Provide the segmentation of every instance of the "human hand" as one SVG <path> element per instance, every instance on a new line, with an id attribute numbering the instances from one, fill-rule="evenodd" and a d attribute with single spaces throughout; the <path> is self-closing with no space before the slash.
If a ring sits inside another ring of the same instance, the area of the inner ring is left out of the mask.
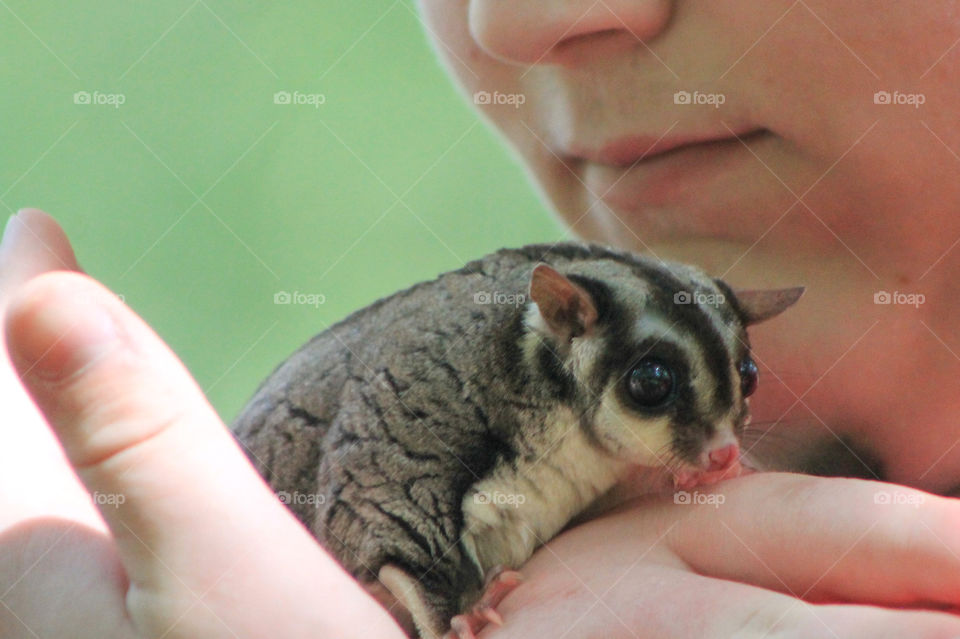
<path id="1" fill-rule="evenodd" d="M 616 639 L 747 637 L 952 638 L 960 637 L 960 617 L 944 612 L 901 608 L 948 608 L 960 602 L 960 502 L 901 487 L 877 482 L 776 473 L 757 473 L 698 490 L 702 503 L 675 503 L 669 499 L 649 499 L 569 530 L 539 550 L 523 569 L 525 581 L 497 607 L 505 620 L 503 628 L 486 628 L 480 639 L 508 639 L 512 637 L 602 637 Z"/>
<path id="2" fill-rule="evenodd" d="M 6 300 L 6 342 L 19 376 L 65 450 L 67 459 L 95 500 L 110 534 L 71 519 L 22 519 L 0 536 L 0 636 L 57 638 L 156 637 L 403 637 L 393 620 L 315 541 L 276 498 L 252 468 L 185 368 L 146 324 L 102 285 L 80 273 L 58 272 L 36 275 L 52 262 L 33 249 L 31 261 L 11 260 L 4 246 L 0 279 Z M 59 260 L 64 254 L 62 245 L 50 253 Z M 34 422 L 16 426 L 18 430 L 38 427 Z M 19 489 L 4 483 L 4 494 Z"/>
<path id="3" fill-rule="evenodd" d="M 107 530 L 85 490 L 71 469 L 58 442 L 21 383 L 8 357 L 5 339 L 0 342 L 0 461 L 0 531 L 26 518 L 53 515 L 80 522 L 102 531 Z M 80 270 L 65 234 L 53 218 L 36 209 L 26 209 L 11 217 L 6 226 L 0 251 L 0 317 L 10 299 L 23 283 L 38 274 L 53 270 Z"/>

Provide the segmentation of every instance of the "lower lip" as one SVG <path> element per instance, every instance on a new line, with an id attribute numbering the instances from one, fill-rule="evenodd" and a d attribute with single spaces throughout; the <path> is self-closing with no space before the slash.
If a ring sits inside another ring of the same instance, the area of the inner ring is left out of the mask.
<path id="1" fill-rule="evenodd" d="M 583 168 L 583 182 L 593 195 L 614 210 L 631 211 L 668 206 L 700 204 L 703 197 L 711 192 L 710 185 L 718 180 L 735 176 L 750 162 L 762 167 L 759 161 L 751 152 L 758 145 L 771 138 L 772 134 L 766 131 L 757 131 L 746 136 L 689 145 L 639 161 L 632 166 L 624 167 L 591 163 L 586 163 Z"/>

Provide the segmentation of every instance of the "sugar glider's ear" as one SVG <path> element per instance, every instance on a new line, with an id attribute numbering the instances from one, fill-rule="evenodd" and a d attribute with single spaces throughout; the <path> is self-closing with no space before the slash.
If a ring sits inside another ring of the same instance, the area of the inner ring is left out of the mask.
<path id="1" fill-rule="evenodd" d="M 779 289 L 735 290 L 734 293 L 746 325 L 756 324 L 776 316 L 797 302 L 805 290 L 804 286 Z"/>
<path id="2" fill-rule="evenodd" d="M 598 316 L 595 304 L 587 291 L 547 264 L 541 263 L 534 268 L 531 277 L 529 291 L 530 299 L 536 304 L 541 318 L 547 329 L 562 343 L 589 332 L 596 322 Z"/>

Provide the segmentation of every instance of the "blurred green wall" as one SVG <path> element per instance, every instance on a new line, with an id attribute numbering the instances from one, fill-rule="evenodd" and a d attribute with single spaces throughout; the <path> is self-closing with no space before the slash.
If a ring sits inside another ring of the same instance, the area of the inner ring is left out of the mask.
<path id="1" fill-rule="evenodd" d="M 370 301 L 502 246 L 560 238 L 561 231 L 527 184 L 518 165 L 454 90 L 428 45 L 413 1 L 257 2 L 214 0 L 123 1 L 4 0 L 0 5 L 0 208 L 4 217 L 23 206 L 41 207 L 62 221 L 85 269 L 124 297 L 181 356 L 224 419 L 232 420 L 264 375 L 308 337 Z M 277 305 L 273 296 L 280 291 L 323 295 L 323 305 Z M 324 104 L 276 104 L 274 94 L 285 91 L 295 100 Z"/>

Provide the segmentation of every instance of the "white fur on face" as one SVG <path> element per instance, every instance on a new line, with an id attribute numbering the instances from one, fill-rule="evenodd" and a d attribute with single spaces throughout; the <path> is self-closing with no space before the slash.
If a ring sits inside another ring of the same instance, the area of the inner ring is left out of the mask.
<path id="1" fill-rule="evenodd" d="M 619 458 L 637 465 L 653 467 L 661 467 L 670 453 L 673 439 L 671 421 L 667 416 L 642 420 L 624 409 L 611 386 L 604 394 L 594 418 L 594 428 L 597 438 Z"/>

